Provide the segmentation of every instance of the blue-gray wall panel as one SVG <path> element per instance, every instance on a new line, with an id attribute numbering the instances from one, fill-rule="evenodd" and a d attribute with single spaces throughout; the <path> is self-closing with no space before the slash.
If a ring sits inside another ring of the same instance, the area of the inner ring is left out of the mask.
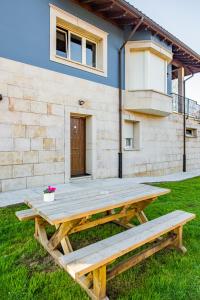
<path id="1" fill-rule="evenodd" d="M 123 41 L 123 33 L 121 30 L 91 13 L 69 0 L 53 0 L 51 3 L 67 11 L 72 14 L 77 16 L 109 33 L 108 38 L 108 78 L 104 77 L 64 65 L 50 61 L 49 39 L 50 33 L 50 15 L 49 0 L 19 0 L 15 1 L 11 0 L 0 0 L 0 7 L 1 14 L 0 25 L 0 57 L 2 57 L 18 61 L 40 67 L 85 79 L 116 87 L 118 86 L 118 50 Z"/>
<path id="2" fill-rule="evenodd" d="M 118 50 L 123 42 L 125 36 L 131 31 L 127 30 L 125 34 L 118 28 L 77 5 L 72 0 L 52 0 L 51 3 L 92 24 L 109 33 L 108 38 L 108 77 L 104 77 L 54 62 L 50 61 L 49 36 L 50 38 L 50 15 L 49 0 L 19 0 L 15 1 L 9 0 L 0 0 L 0 7 L 1 14 L 0 25 L 0 57 L 3 57 L 62 73 L 115 87 L 118 87 Z M 140 31 L 134 35 L 133 40 L 142 40 L 153 39 L 162 44 L 169 49 L 170 47 L 156 37 L 151 35 L 150 31 Z M 168 84 L 170 87 L 170 79 L 168 79 Z M 124 61 L 123 63 L 123 73 L 124 71 Z"/>

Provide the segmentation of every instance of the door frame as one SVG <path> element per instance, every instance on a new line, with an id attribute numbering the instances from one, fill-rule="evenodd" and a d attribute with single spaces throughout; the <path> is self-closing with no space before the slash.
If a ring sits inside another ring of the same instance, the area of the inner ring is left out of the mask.
<path id="1" fill-rule="evenodd" d="M 65 106 L 64 129 L 64 146 L 65 168 L 65 183 L 70 182 L 71 178 L 71 137 L 70 133 L 71 127 L 70 125 L 71 121 L 71 116 L 78 117 L 85 117 L 86 119 L 86 173 L 91 174 L 91 178 L 94 179 L 96 178 L 96 171 L 97 173 L 96 164 L 97 153 L 96 146 L 96 115 L 93 115 L 90 110 L 84 109 L 83 108 L 83 113 L 78 113 L 69 111 L 67 106 Z"/>

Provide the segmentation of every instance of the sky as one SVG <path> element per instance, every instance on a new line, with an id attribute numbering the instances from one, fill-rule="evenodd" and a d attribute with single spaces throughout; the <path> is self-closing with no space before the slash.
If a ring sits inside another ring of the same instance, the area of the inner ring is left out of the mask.
<path id="1" fill-rule="evenodd" d="M 136 0 L 129 0 L 130 3 L 147 15 L 178 38 L 185 43 L 191 48 L 200 54 L 200 0 Z M 186 96 L 200 103 L 200 74 L 196 74 L 192 79 L 187 82 L 186 89 Z"/>

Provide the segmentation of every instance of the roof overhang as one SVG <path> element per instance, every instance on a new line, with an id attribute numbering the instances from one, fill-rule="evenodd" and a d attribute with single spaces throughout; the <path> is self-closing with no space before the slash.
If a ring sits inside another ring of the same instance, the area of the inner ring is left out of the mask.
<path id="1" fill-rule="evenodd" d="M 200 72 L 200 55 L 198 54 L 185 44 L 177 38 L 162 27 L 126 1 L 124 0 L 73 0 L 82 6 L 90 11 L 112 23 L 117 26 L 123 29 L 128 26 L 135 26 L 142 17 L 144 18 L 142 23 L 139 29 L 149 30 L 152 34 L 157 36 L 161 41 L 165 41 L 167 44 L 172 46 L 173 58 L 172 62 L 174 71 L 180 67 L 184 67 L 186 75 L 194 74 Z M 173 72 L 173 76 L 176 77 L 176 72 Z"/>

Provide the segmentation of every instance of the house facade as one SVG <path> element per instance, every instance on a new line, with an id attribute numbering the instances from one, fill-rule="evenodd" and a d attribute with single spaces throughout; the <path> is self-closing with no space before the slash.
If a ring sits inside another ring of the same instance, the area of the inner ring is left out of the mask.
<path id="1" fill-rule="evenodd" d="M 200 137 L 199 108 L 198 104 L 187 99 L 185 126 L 183 130 L 184 94 L 184 76 L 200 72 L 200 57 L 195 52 L 140 12 L 123 0 L 102 1 L 42 0 L 17 1 L 5 0 L 0 3 L 1 13 L 0 44 L 0 192 L 29 188 L 43 185 L 63 183 L 80 176 L 89 176 L 93 178 L 126 177 L 142 175 L 163 175 L 183 170 L 183 157 L 185 144 L 187 170 L 200 169 Z M 174 81 L 178 81 L 176 95 L 171 94 Z"/>

